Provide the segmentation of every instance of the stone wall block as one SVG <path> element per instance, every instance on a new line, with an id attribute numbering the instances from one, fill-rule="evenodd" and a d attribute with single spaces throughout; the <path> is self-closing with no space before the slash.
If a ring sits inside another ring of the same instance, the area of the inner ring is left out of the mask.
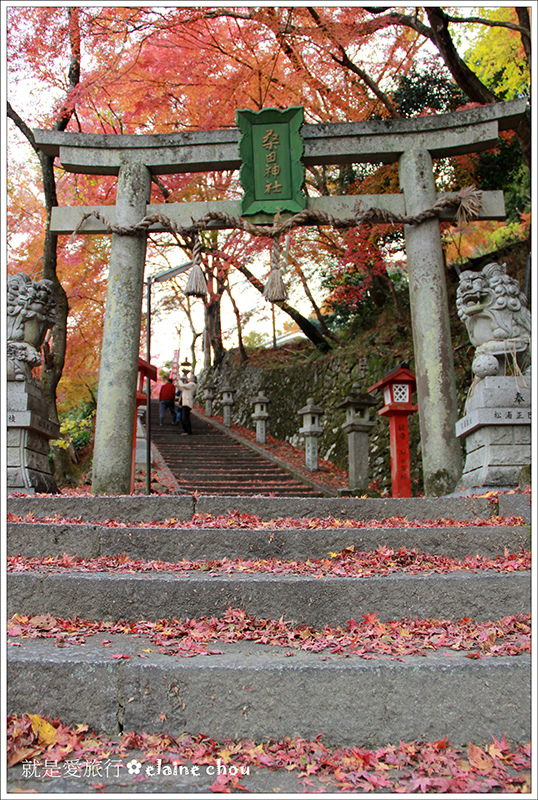
<path id="1" fill-rule="evenodd" d="M 509 466 L 500 467 L 498 466 L 486 465 L 473 470 L 464 472 L 461 482 L 464 487 L 496 486 L 503 487 L 517 483 L 519 471 L 519 467 Z"/>
<path id="2" fill-rule="evenodd" d="M 530 461 L 530 452 L 519 445 L 490 445 L 492 446 L 476 450 L 468 454 L 466 461 L 465 477 L 472 470 L 489 464 L 493 467 L 502 466 L 512 466 L 516 469 Z"/>
<path id="3" fill-rule="evenodd" d="M 530 407 L 531 397 L 530 380 L 523 377 L 519 380 L 509 376 L 489 376 L 482 379 L 474 389 L 466 404 L 466 413 L 473 409 L 482 408 L 509 407 Z M 518 393 L 522 399 L 518 403 L 515 398 Z"/>
<path id="4" fill-rule="evenodd" d="M 48 457 L 49 440 L 59 437 L 59 426 L 48 419 L 47 405 L 43 400 L 40 385 L 32 379 L 22 382 L 8 381 L 7 390 L 7 485 L 9 491 L 19 491 L 31 494 L 36 492 L 43 493 L 56 493 L 58 489 L 52 475 Z"/>
<path id="5" fill-rule="evenodd" d="M 519 445 L 525 445 L 530 447 L 531 443 L 531 425 L 523 425 L 519 426 L 514 426 L 514 444 Z"/>
<path id="6" fill-rule="evenodd" d="M 43 399 L 40 387 L 29 381 L 21 382 L 9 381 L 9 407 L 10 411 L 32 411 L 45 418 L 48 418 L 48 409 L 47 405 Z"/>
<path id="7" fill-rule="evenodd" d="M 7 483 L 8 491 L 18 491 L 30 494 L 36 493 L 56 494 L 58 490 L 52 474 L 25 468 L 24 471 L 19 467 L 8 467 L 7 471 Z"/>
<path id="8" fill-rule="evenodd" d="M 30 469 L 45 472 L 49 472 L 48 456 L 25 448 L 24 451 L 24 464 Z M 17 467 L 20 465 L 21 457 L 20 448 L 13 448 L 7 447 L 7 467 Z"/>
<path id="9" fill-rule="evenodd" d="M 44 438 L 30 430 L 27 432 L 26 445 L 28 449 L 44 455 L 48 456 L 49 450 L 49 446 L 47 441 L 43 439 Z"/>
<path id="10" fill-rule="evenodd" d="M 26 442 L 23 441 L 25 430 L 20 428 L 9 428 L 7 432 L 7 444 L 8 450 L 18 448 L 22 446 L 30 450 L 43 455 L 48 456 L 49 447 L 47 439 L 31 430 L 26 428 Z"/>
<path id="11" fill-rule="evenodd" d="M 490 465 L 522 465 L 530 462 L 530 452 L 519 445 L 505 446 L 490 446 Z"/>
<path id="12" fill-rule="evenodd" d="M 465 446 L 467 454 L 468 454 L 476 450 L 476 449 L 484 447 L 486 445 L 486 441 L 483 434 L 483 429 L 479 429 L 469 434 L 465 439 Z"/>
<path id="13" fill-rule="evenodd" d="M 475 450 L 467 455 L 464 473 L 462 478 L 464 485 L 468 475 L 472 471 L 481 469 L 484 465 L 485 461 L 485 447 L 475 449 Z"/>
<path id="14" fill-rule="evenodd" d="M 505 445 L 509 446 L 514 444 L 514 430 L 515 426 L 492 426 L 488 429 L 486 429 L 486 437 L 489 441 L 489 445 Z"/>

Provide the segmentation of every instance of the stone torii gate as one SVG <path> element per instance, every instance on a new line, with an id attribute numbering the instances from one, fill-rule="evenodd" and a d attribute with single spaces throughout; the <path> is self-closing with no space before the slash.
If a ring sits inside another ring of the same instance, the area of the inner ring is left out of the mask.
<path id="1" fill-rule="evenodd" d="M 515 129 L 525 113 L 526 102 L 517 100 L 438 116 L 363 122 L 303 125 L 304 165 L 398 162 L 401 194 L 368 195 L 308 198 L 307 209 L 323 211 L 344 219 L 356 212 L 374 208 L 412 216 L 432 207 L 437 199 L 431 160 L 488 149 L 496 144 L 500 130 Z M 63 168 L 74 173 L 118 175 L 116 206 L 53 208 L 50 230 L 57 234 L 110 232 L 103 222 L 91 216 L 80 226 L 84 214 L 98 210 L 109 223 L 129 227 L 141 221 L 146 214 L 164 211 L 169 219 L 185 228 L 214 210 L 240 217 L 240 200 L 149 205 L 151 175 L 240 169 L 238 150 L 239 130 L 231 129 L 154 135 L 84 134 L 34 130 L 37 147 L 47 154 L 57 156 Z M 405 228 L 425 488 L 428 495 L 443 495 L 453 490 L 461 474 L 461 450 L 455 434 L 457 404 L 443 256 L 438 218 Z M 100 371 L 92 488 L 93 494 L 125 494 L 129 493 L 146 242 L 146 231 L 121 235 L 113 232 Z M 504 219 L 503 192 L 483 192 L 480 219 Z M 271 224 L 272 218 L 263 213 L 248 219 L 257 224 Z M 205 227 L 226 228 L 226 222 L 215 220 Z M 148 229 L 156 232 L 168 229 L 157 222 Z M 445 210 L 439 219 L 451 219 L 453 214 Z"/>

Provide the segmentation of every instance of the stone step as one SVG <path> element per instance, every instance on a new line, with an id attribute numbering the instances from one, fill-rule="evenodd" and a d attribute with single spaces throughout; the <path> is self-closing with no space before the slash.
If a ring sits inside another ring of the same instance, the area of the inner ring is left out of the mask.
<path id="1" fill-rule="evenodd" d="M 224 483 L 228 480 L 239 482 L 248 483 L 254 480 L 266 480 L 272 483 L 277 482 L 285 485 L 292 483 L 298 486 L 302 484 L 291 476 L 285 476 L 277 470 L 263 467 L 257 467 L 246 468 L 238 464 L 236 459 L 228 461 L 224 459 L 219 462 L 210 463 L 204 462 L 199 465 L 190 465 L 189 476 L 190 481 L 213 479 L 217 482 Z M 183 463 L 172 458 L 165 458 L 166 462 L 170 469 L 176 468 L 180 471 Z"/>
<path id="2" fill-rule="evenodd" d="M 252 475 L 263 477 L 274 480 L 280 480 L 284 482 L 295 481 L 292 476 L 288 476 L 282 475 L 282 472 L 272 466 L 258 465 L 250 465 L 245 461 L 241 461 L 235 458 L 226 458 L 210 461 L 201 457 L 199 461 L 192 461 L 189 466 L 194 471 L 201 476 L 208 475 L 214 475 L 218 480 L 220 471 L 230 472 L 230 476 L 235 476 L 236 480 L 249 480 Z M 184 463 L 175 457 L 169 456 L 165 459 L 169 466 L 175 465 L 179 467 Z"/>
<path id="3" fill-rule="evenodd" d="M 155 645 L 146 637 L 97 634 L 82 645 L 53 646 L 55 641 L 23 639 L 9 649 L 8 706 L 10 713 L 34 713 L 60 719 L 64 725 L 84 722 L 92 729 L 113 735 L 125 731 L 166 731 L 173 736 L 202 732 L 216 740 L 246 738 L 262 741 L 290 736 L 314 739 L 321 733 L 326 745 L 374 747 L 391 743 L 448 739 L 455 745 L 479 744 L 505 734 L 508 741 L 524 743 L 530 739 L 531 725 L 528 699 L 531 687 L 530 656 L 471 659 L 456 651 L 436 651 L 424 657 L 407 656 L 401 661 L 385 657 L 369 660 L 354 657 L 344 658 L 294 649 L 291 657 L 285 648 L 247 643 L 215 643 L 222 654 L 180 658 L 155 652 Z M 100 645 L 103 637 L 113 641 L 110 647 Z M 129 656 L 116 661 L 114 654 Z"/>
<path id="4" fill-rule="evenodd" d="M 506 547 L 511 553 L 530 548 L 530 530 L 528 526 L 467 526 L 463 527 L 325 528 L 308 529 L 290 528 L 271 529 L 227 528 L 205 528 L 110 526 L 95 524 L 43 523 L 7 522 L 7 554 L 13 556 L 40 557 L 69 555 L 87 558 L 124 554 L 133 559 L 171 561 L 204 559 L 209 560 L 226 558 L 300 560 L 324 558 L 329 552 L 340 553 L 344 548 L 352 546 L 358 551 L 372 551 L 384 545 L 392 549 L 415 548 L 421 553 L 440 554 L 461 559 L 477 554 L 491 558 L 504 554 Z"/>
<path id="5" fill-rule="evenodd" d="M 236 494 L 251 495 L 255 494 L 318 497 L 335 491 L 322 491 L 278 464 L 267 457 L 260 447 L 256 449 L 230 435 L 224 426 L 217 426 L 194 411 L 191 417 L 193 436 L 183 435 L 181 426 L 169 424 L 160 425 L 158 421 L 158 405 L 155 401 L 151 403 L 152 421 L 151 439 L 182 489 L 200 494 L 214 494 L 227 495 Z"/>
<path id="6" fill-rule="evenodd" d="M 309 488 L 292 482 L 285 483 L 279 481 L 264 479 L 258 479 L 249 475 L 248 480 L 243 478 L 235 480 L 231 477 L 225 478 L 219 481 L 213 477 L 206 479 L 202 478 L 198 479 L 191 476 L 189 480 L 183 479 L 180 487 L 187 492 L 199 492 L 207 495 L 216 494 L 247 496 L 280 496 L 299 497 L 303 496 L 312 497 L 317 495 Z M 320 492 L 317 496 L 322 496 Z"/>
<path id="7" fill-rule="evenodd" d="M 211 471 L 230 467 L 235 472 L 240 473 L 246 469 L 250 470 L 257 473 L 267 475 L 282 475 L 282 470 L 269 462 L 265 463 L 261 463 L 253 458 L 238 453 L 237 456 L 233 454 L 223 454 L 221 458 L 217 458 L 216 456 L 208 457 L 201 453 L 197 454 L 189 455 L 189 467 L 194 467 L 198 470 L 205 471 Z M 166 455 L 167 461 L 180 465 L 185 461 L 172 451 Z M 161 454 L 166 454 L 166 448 L 160 447 Z M 290 474 L 282 476 L 291 478 Z"/>
<path id="8" fill-rule="evenodd" d="M 410 520 L 425 520 L 450 519 L 458 521 L 489 518 L 496 514 L 503 514 L 503 495 L 499 496 L 498 505 L 486 497 L 357 498 L 353 497 L 324 497 L 300 498 L 219 496 L 184 495 L 139 495 L 115 497 L 95 496 L 73 496 L 7 497 L 7 512 L 24 518 L 28 513 L 36 519 L 57 517 L 61 519 L 70 518 L 93 522 L 113 519 L 121 523 L 139 523 L 174 519 L 180 521 L 190 521 L 194 514 L 224 515 L 234 512 L 256 516 L 262 520 L 316 518 L 332 517 L 343 520 L 369 521 L 401 517 Z M 513 506 L 509 506 L 509 514 L 514 514 Z"/>
<path id="9" fill-rule="evenodd" d="M 182 658 L 158 652 L 148 637 L 106 634 L 112 646 L 102 647 L 99 633 L 82 644 L 56 647 L 54 639 L 11 638 L 8 650 L 8 712 L 59 717 L 63 724 L 84 724 L 110 734 L 133 730 L 203 733 L 216 739 L 248 737 L 258 741 L 294 735 L 313 739 L 321 732 L 327 744 L 367 747 L 414 740 L 433 741 L 446 737 L 454 743 L 482 743 L 494 736 L 525 744 L 530 738 L 531 657 L 470 658 L 451 649 L 398 659 L 382 656 L 370 660 L 239 642 L 235 644 L 216 642 L 209 648 L 223 653 Z M 528 526 L 498 526 L 277 529 L 137 527 L 140 522 L 191 521 L 194 515 L 231 516 L 240 525 L 241 514 L 256 515 L 265 520 L 309 517 L 364 521 L 388 518 L 482 520 L 499 513 L 516 514 L 522 498 L 493 502 L 486 497 L 392 499 L 190 496 L 81 497 L 8 497 L 8 513 L 53 521 L 38 523 L 8 522 L 8 553 L 31 557 L 64 553 L 87 557 L 125 552 L 129 557 L 165 560 L 244 557 L 298 559 L 321 557 L 349 546 L 370 550 L 382 544 L 461 557 L 478 553 L 491 556 L 528 545 Z M 101 573 L 30 571 L 8 575 L 8 614 L 50 614 L 64 618 L 150 620 L 221 615 L 231 606 L 262 618 L 270 617 L 314 626 L 341 625 L 375 611 L 380 621 L 408 618 L 492 620 L 530 611 L 531 583 L 528 572 L 459 571 L 446 574 L 400 574 L 360 578 L 251 573 Z M 114 519 L 115 526 L 97 524 Z M 70 518 L 86 524 L 68 524 Z"/>
<path id="10" fill-rule="evenodd" d="M 255 573 L 160 572 L 144 573 L 80 572 L 68 571 L 54 573 L 28 571 L 8 573 L 8 616 L 16 613 L 28 615 L 47 614 L 68 618 L 74 615 L 88 619 L 156 619 L 220 615 L 230 607 L 243 609 L 249 614 L 261 617 L 284 618 L 288 621 L 318 627 L 329 625 L 345 625 L 350 619 L 377 612 L 379 620 L 388 621 L 405 617 L 459 619 L 466 617 L 479 621 L 495 620 L 510 614 L 526 614 L 530 612 L 531 588 L 530 573 L 523 571 L 504 573 L 490 571 L 413 574 L 397 573 L 385 576 L 344 577 Z"/>

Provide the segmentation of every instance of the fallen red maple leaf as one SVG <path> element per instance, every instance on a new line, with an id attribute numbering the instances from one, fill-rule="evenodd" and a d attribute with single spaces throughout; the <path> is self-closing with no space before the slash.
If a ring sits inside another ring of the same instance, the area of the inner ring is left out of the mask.
<path id="1" fill-rule="evenodd" d="M 68 566 L 64 564 L 63 557 L 38 557 L 8 556 L 7 572 L 39 571 L 44 572 L 56 571 L 111 572 L 119 573 L 156 571 L 167 572 L 183 572 L 194 571 L 290 574 L 322 576 L 361 577 L 369 575 L 387 575 L 397 572 L 405 572 L 415 574 L 426 572 L 446 573 L 464 570 L 493 570 L 497 572 L 510 572 L 518 570 L 531 570 L 531 552 L 521 548 L 520 552 L 491 558 L 477 555 L 460 559 L 439 554 L 422 553 L 417 550 L 404 547 L 393 549 L 383 545 L 372 551 L 353 551 L 346 547 L 340 554 L 332 553 L 326 558 L 284 561 L 275 558 L 259 559 L 228 558 L 190 561 L 186 559 L 177 562 L 147 561 L 143 559 L 132 559 L 124 554 L 84 559 L 79 557 L 72 557 Z M 41 625 L 55 624 L 54 617 L 49 624 L 44 617 L 39 617 Z"/>
<path id="2" fill-rule="evenodd" d="M 188 657 L 203 653 L 216 654 L 219 650 L 207 650 L 211 642 L 234 642 L 246 640 L 262 644 L 317 652 L 329 649 L 333 652 L 369 659 L 380 655 L 400 657 L 446 648 L 480 654 L 484 658 L 512 655 L 530 651 L 531 634 L 530 615 L 511 615 L 496 621 L 474 622 L 471 618 L 455 621 L 436 619 L 421 620 L 417 618 L 378 622 L 372 613 L 375 623 L 351 621 L 345 626 L 316 628 L 306 625 L 293 625 L 283 620 L 264 619 L 249 614 L 243 609 L 229 609 L 223 616 L 135 622 L 122 620 L 108 621 L 57 618 L 57 627 L 51 630 L 36 628 L 29 617 L 15 614 L 7 623 L 8 637 L 33 638 L 53 638 L 59 644 L 66 642 L 82 644 L 86 637 L 100 633 L 146 635 L 164 654 Z M 491 646 L 491 636 L 495 637 L 496 644 Z M 115 658 L 121 658 L 123 654 L 117 653 Z"/>

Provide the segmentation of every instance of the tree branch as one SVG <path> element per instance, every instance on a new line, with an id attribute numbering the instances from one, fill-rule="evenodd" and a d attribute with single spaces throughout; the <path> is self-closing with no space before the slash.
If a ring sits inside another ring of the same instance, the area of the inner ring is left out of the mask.
<path id="1" fill-rule="evenodd" d="M 336 40 L 326 25 L 322 20 L 314 8 L 307 7 L 307 11 L 314 20 L 319 29 L 323 31 L 331 42 L 340 51 L 340 58 L 331 52 L 331 57 L 335 62 L 349 70 L 360 77 L 363 82 L 383 104 L 393 118 L 401 116 L 387 95 L 383 92 L 375 81 L 361 68 L 353 62 L 351 60 L 342 44 Z"/>
<path id="2" fill-rule="evenodd" d="M 313 324 L 299 312 L 284 301 L 278 301 L 274 303 L 292 318 L 307 337 L 321 352 L 326 353 L 332 349 L 330 344 Z M 240 271 L 258 291 L 262 294 L 264 289 L 263 285 L 250 271 L 244 264 L 239 263 L 234 260 L 233 263 L 234 267 Z"/>
<path id="3" fill-rule="evenodd" d="M 53 130 L 63 131 L 65 130 L 74 112 L 75 105 L 70 100 L 71 95 L 80 81 L 80 68 L 81 48 L 79 18 L 79 7 L 68 8 L 69 32 L 71 55 L 68 71 L 69 86 L 67 95 L 59 116 L 53 126 Z"/>
<path id="4" fill-rule="evenodd" d="M 311 303 L 321 328 L 323 334 L 332 340 L 338 343 L 342 342 L 341 338 L 329 330 L 322 314 L 309 288 L 306 277 L 299 263 L 296 259 L 292 259 L 293 265 L 301 281 L 306 295 Z"/>
<path id="5" fill-rule="evenodd" d="M 457 52 L 448 29 L 448 18 L 443 9 L 434 7 L 427 7 L 426 12 L 428 16 L 433 34 L 433 40 L 442 56 L 454 79 L 472 101 L 484 104 L 495 103 L 497 98 L 480 80 L 461 58 Z"/>
<path id="6" fill-rule="evenodd" d="M 36 145 L 35 138 L 33 132 L 12 107 L 9 101 L 7 101 L 7 117 L 12 120 L 26 138 L 36 153 L 40 153 Z"/>
<path id="7" fill-rule="evenodd" d="M 529 67 L 529 72 L 531 69 L 531 49 L 530 26 L 530 18 L 527 7 L 516 7 L 516 11 L 520 24 L 524 32 L 522 32 L 522 41 Z"/>
<path id="8" fill-rule="evenodd" d="M 508 21 L 496 20 L 490 20 L 478 17 L 460 17 L 452 16 L 447 14 L 446 17 L 449 22 L 458 23 L 465 23 L 480 24 L 491 27 L 502 27 L 517 31 L 527 38 L 530 43 L 530 30 L 524 26 L 515 24 Z M 520 9 L 525 11 L 527 9 Z"/>
<path id="9" fill-rule="evenodd" d="M 469 68 L 457 53 L 448 29 L 449 18 L 442 8 L 434 7 L 427 7 L 426 12 L 430 22 L 433 34 L 433 40 L 442 56 L 454 79 L 459 86 L 472 101 L 484 104 L 494 103 L 499 100 Z M 526 161 L 530 166 L 531 152 L 531 137 L 530 126 L 527 120 L 524 120 L 515 131 L 522 148 Z"/>
<path id="10" fill-rule="evenodd" d="M 402 116 L 397 110 L 389 98 L 379 87 L 367 73 L 351 61 L 344 49 L 340 47 L 342 57 L 338 58 L 335 54 L 331 54 L 332 59 L 341 66 L 345 67 L 355 74 L 358 75 L 365 84 L 385 106 L 393 118 L 397 118 Z"/>
<path id="11" fill-rule="evenodd" d="M 378 30 L 393 25 L 403 25 L 412 29 L 426 38 L 432 40 L 432 32 L 430 28 L 422 23 L 416 16 L 411 16 L 397 12 L 391 12 L 383 16 L 376 17 L 364 23 L 364 33 L 374 33 Z M 365 8 L 364 10 L 370 13 L 380 13 L 380 11 L 374 12 L 373 8 Z"/>

